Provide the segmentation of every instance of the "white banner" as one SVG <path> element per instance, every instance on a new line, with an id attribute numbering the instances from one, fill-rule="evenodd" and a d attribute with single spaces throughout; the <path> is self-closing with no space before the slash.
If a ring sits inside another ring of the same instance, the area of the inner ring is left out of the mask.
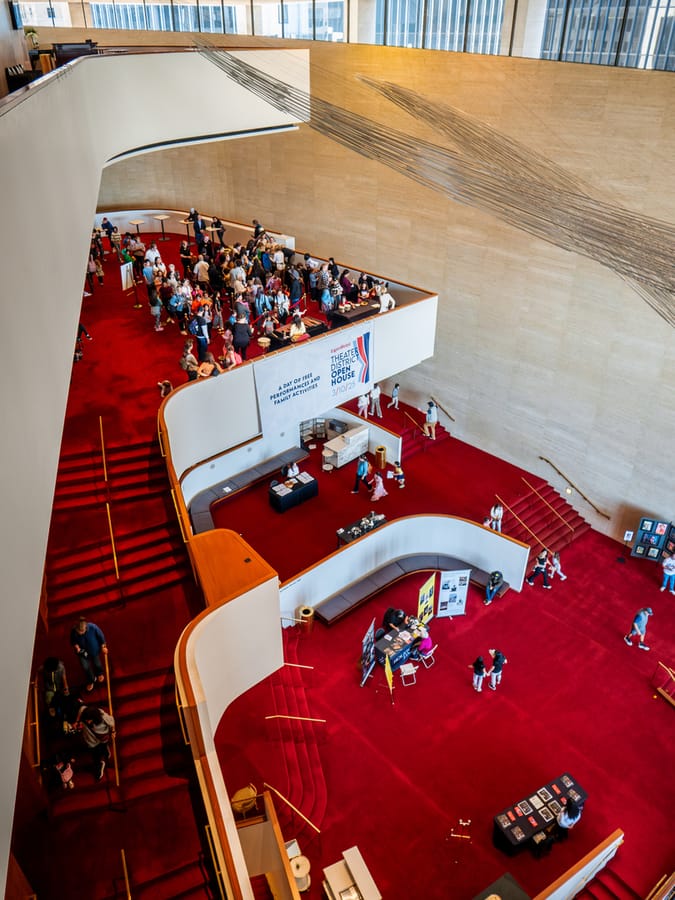
<path id="1" fill-rule="evenodd" d="M 437 617 L 449 617 L 465 614 L 466 602 L 471 570 L 465 570 L 440 572 L 440 584 Z"/>
<path id="2" fill-rule="evenodd" d="M 120 271 L 122 286 L 122 290 L 125 291 L 132 290 L 134 287 L 133 264 L 131 261 L 120 265 Z"/>
<path id="3" fill-rule="evenodd" d="M 287 430 L 290 424 L 312 418 L 369 390 L 372 373 L 373 340 L 370 326 L 366 323 L 347 330 L 337 331 L 295 346 L 276 355 L 255 360 L 255 378 L 258 402 L 263 432 L 278 434 Z"/>

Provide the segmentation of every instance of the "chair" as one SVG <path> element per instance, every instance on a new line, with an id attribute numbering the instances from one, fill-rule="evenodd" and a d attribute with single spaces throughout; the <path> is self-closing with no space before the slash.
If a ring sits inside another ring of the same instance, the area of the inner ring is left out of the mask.
<path id="1" fill-rule="evenodd" d="M 420 659 L 426 669 L 431 668 L 435 663 L 435 659 L 434 654 L 436 649 L 438 645 L 436 644 L 425 654 L 420 654 Z"/>
<path id="2" fill-rule="evenodd" d="M 257 809 L 257 788 L 251 783 L 247 786 L 240 789 L 230 798 L 233 811 L 237 814 L 244 815 L 252 809 Z"/>
<path id="3" fill-rule="evenodd" d="M 399 670 L 401 677 L 402 684 L 405 686 L 416 684 L 416 672 L 419 667 L 411 663 L 405 663 L 400 666 Z"/>
<path id="4" fill-rule="evenodd" d="M 279 481 L 275 479 L 274 479 L 270 481 L 270 485 L 268 485 L 272 488 L 275 487 L 279 485 Z"/>

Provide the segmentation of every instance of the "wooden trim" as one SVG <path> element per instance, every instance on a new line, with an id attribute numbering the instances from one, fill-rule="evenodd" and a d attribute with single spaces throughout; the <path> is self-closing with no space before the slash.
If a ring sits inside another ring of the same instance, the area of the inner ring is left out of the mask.
<path id="1" fill-rule="evenodd" d="M 549 885 L 541 892 L 534 897 L 533 900 L 545 900 L 549 897 L 557 890 L 562 887 L 573 877 L 578 873 L 590 862 L 594 859 L 599 857 L 608 849 L 620 838 L 619 847 L 623 842 L 624 834 L 621 829 L 616 829 L 610 836 L 603 841 L 557 879 Z"/>
<path id="2" fill-rule="evenodd" d="M 301 900 L 291 868 L 283 837 L 272 798 L 269 791 L 264 791 L 262 795 L 266 817 L 271 826 L 275 840 L 279 848 L 280 856 L 282 860 L 284 870 L 290 887 L 293 900 Z"/>

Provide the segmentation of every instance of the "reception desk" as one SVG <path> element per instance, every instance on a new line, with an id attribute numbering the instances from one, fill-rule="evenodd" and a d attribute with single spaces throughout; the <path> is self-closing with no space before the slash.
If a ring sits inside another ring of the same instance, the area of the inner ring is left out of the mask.
<path id="1" fill-rule="evenodd" d="M 382 900 L 382 896 L 371 875 L 358 848 L 354 846 L 343 852 L 343 860 L 323 869 L 324 876 L 323 887 L 326 897 L 330 900 Z"/>

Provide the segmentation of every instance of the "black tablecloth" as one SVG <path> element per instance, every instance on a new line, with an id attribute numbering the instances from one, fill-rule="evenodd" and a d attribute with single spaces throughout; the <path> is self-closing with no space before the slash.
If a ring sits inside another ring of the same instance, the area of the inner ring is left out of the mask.
<path id="1" fill-rule="evenodd" d="M 337 531 L 338 546 L 348 544 L 362 536 L 369 533 L 387 522 L 386 517 L 382 516 L 382 518 L 376 521 L 371 524 L 370 520 L 364 524 L 364 518 L 342 528 Z"/>
<path id="2" fill-rule="evenodd" d="M 561 806 L 561 797 L 572 797 L 581 807 L 587 798 L 586 792 L 568 774 L 564 774 L 536 790 L 525 798 L 516 802 L 494 818 L 493 841 L 496 847 L 511 855 L 529 844 L 534 835 L 544 830 L 555 821 Z"/>
<path id="3" fill-rule="evenodd" d="M 288 493 L 281 493 L 272 486 L 270 486 L 269 493 L 269 502 L 272 507 L 279 512 L 283 512 L 309 499 L 318 495 L 318 484 L 317 480 L 313 478 L 306 482 L 300 481 L 296 478 L 289 481 L 282 484 L 288 487 L 291 481 L 293 482 Z"/>
<path id="4" fill-rule="evenodd" d="M 355 322 L 379 313 L 379 303 L 374 307 L 369 303 L 365 306 L 357 306 L 350 310 L 340 311 L 336 309 L 328 314 L 332 327 L 335 328 L 351 324 Z"/>

